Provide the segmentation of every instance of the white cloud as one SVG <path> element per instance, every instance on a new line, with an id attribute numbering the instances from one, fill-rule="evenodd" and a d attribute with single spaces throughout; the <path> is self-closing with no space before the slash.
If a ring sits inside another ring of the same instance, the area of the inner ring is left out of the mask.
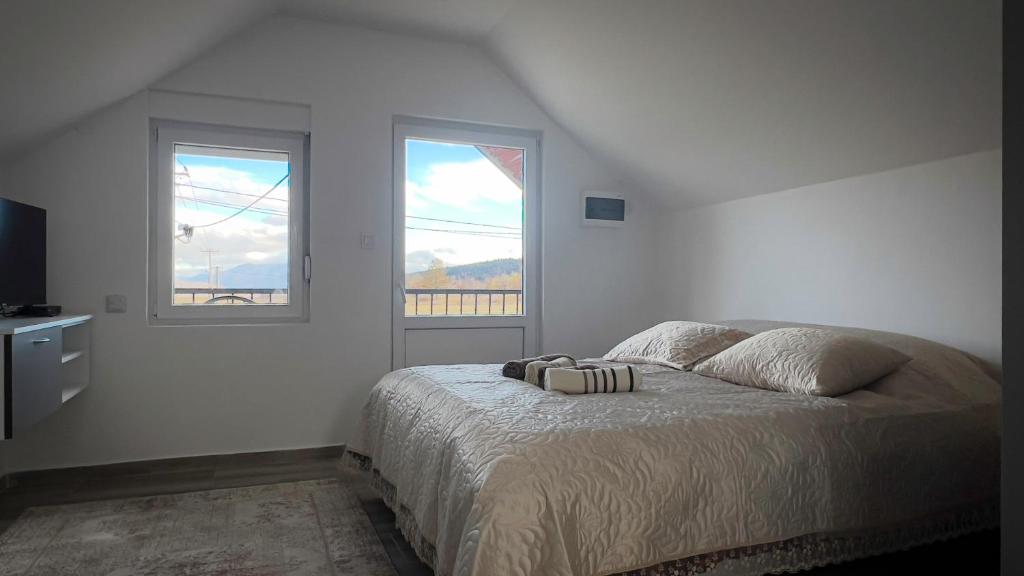
<path id="1" fill-rule="evenodd" d="M 431 262 L 439 256 L 429 250 L 416 250 L 406 253 L 405 268 L 406 273 L 411 273 L 423 271 L 428 269 Z"/>
<path id="2" fill-rule="evenodd" d="M 227 193 L 204 189 L 196 189 L 195 193 L 201 199 L 208 199 L 245 205 L 266 193 L 273 184 L 254 180 L 249 172 L 224 167 L 208 166 L 192 166 L 187 169 L 189 177 L 181 175 L 184 170 L 181 165 L 177 165 L 176 182 L 178 186 L 178 194 L 192 197 L 188 183 L 198 186 L 236 192 L 236 194 Z M 287 209 L 288 185 L 281 184 L 256 206 L 278 210 Z M 247 194 L 252 196 L 243 196 L 237 193 Z M 279 177 L 284 175 L 283 168 Z"/>
<path id="3" fill-rule="evenodd" d="M 406 181 L 406 206 L 409 213 L 419 215 L 427 214 L 426 209 L 435 208 L 428 213 L 435 217 L 459 220 L 459 217 L 439 215 L 447 210 L 479 213 L 496 209 L 491 203 L 509 206 L 521 206 L 523 194 L 521 189 L 489 160 L 483 158 L 469 162 L 432 164 L 424 178 L 418 182 L 410 180 Z M 459 234 L 425 230 L 406 229 L 406 271 L 411 272 L 424 270 L 432 259 L 439 258 L 450 266 L 497 259 L 522 257 L 522 241 L 518 238 L 503 238 L 472 234 Z M 457 224 L 435 225 L 419 223 L 424 228 L 449 228 L 482 232 L 488 228 L 462 226 Z"/>
<path id="4" fill-rule="evenodd" d="M 522 202 L 522 190 L 503 173 L 489 160 L 484 158 L 470 162 L 454 163 L 440 163 L 431 165 L 428 173 L 421 184 L 410 180 L 406 180 L 406 197 L 407 207 L 414 208 L 422 207 L 432 204 L 441 204 L 469 211 L 480 211 L 484 208 L 478 204 L 485 199 L 500 204 L 513 204 Z"/>

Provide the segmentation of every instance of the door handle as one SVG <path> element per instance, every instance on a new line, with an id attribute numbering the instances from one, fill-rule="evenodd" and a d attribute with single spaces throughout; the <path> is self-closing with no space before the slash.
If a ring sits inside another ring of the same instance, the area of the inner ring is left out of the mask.
<path id="1" fill-rule="evenodd" d="M 32 342 L 34 344 L 40 344 L 52 342 L 50 338 L 40 338 L 38 339 L 33 339 Z"/>

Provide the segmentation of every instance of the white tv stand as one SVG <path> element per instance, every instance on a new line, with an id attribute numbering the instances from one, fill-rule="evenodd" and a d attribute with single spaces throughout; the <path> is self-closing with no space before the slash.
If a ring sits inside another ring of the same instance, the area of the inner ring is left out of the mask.
<path id="1" fill-rule="evenodd" d="M 91 315 L 61 315 L 52 317 L 0 318 L 0 337 L 2 341 L 2 353 L 0 363 L 3 385 L 0 389 L 0 428 L 2 440 L 15 437 L 62 406 L 88 386 L 90 379 L 90 347 Z"/>

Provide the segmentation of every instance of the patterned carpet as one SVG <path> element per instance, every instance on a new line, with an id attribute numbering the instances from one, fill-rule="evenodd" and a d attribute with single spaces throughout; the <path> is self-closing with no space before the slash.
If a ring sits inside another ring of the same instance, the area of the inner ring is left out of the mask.
<path id="1" fill-rule="evenodd" d="M 326 479 L 189 493 L 30 508 L 0 538 L 0 576 L 270 576 L 285 575 L 304 576 L 339 575 L 394 576 L 394 571 L 369 520 L 351 489 L 335 479 Z"/>

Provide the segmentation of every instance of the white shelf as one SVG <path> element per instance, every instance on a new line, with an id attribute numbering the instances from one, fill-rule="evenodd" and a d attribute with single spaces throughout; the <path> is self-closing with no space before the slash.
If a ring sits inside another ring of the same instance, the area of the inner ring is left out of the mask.
<path id="1" fill-rule="evenodd" d="M 71 388 L 65 389 L 62 392 L 62 404 L 67 402 L 71 399 L 78 395 L 81 391 L 85 389 L 86 384 L 82 384 Z"/>
<path id="2" fill-rule="evenodd" d="M 75 350 L 73 351 L 68 351 L 63 353 L 61 359 L 61 364 L 66 364 L 84 355 L 84 350 Z"/>
<path id="3" fill-rule="evenodd" d="M 0 335 L 11 335 L 34 331 L 54 327 L 68 327 L 83 323 L 91 319 L 92 315 L 85 314 L 81 315 L 62 315 L 51 317 L 26 317 L 6 318 L 0 319 Z"/>

